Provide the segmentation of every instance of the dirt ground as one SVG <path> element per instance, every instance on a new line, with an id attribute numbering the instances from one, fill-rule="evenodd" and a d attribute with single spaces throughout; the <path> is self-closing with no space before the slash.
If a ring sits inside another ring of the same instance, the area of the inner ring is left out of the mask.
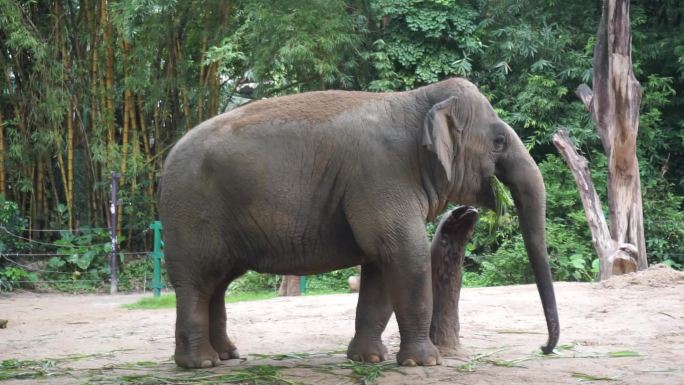
<path id="1" fill-rule="evenodd" d="M 0 361 L 4 361 L 4 384 L 179 384 L 222 383 L 235 379 L 247 384 L 258 375 L 263 382 L 322 384 L 371 383 L 375 375 L 378 384 L 567 384 L 590 383 L 633 384 L 684 384 L 684 274 L 660 266 L 634 275 L 616 277 L 604 283 L 559 283 L 555 285 L 561 323 L 561 337 L 557 356 L 541 357 L 538 347 L 546 341 L 545 324 L 537 291 L 533 285 L 464 289 L 461 295 L 461 346 L 458 352 L 445 357 L 443 365 L 429 368 L 398 368 L 391 362 L 379 366 L 353 365 L 345 360 L 344 351 L 353 334 L 356 294 L 295 297 L 228 304 L 229 333 L 240 349 L 244 359 L 228 361 L 211 370 L 189 371 L 176 368 L 171 358 L 173 351 L 174 310 L 125 310 L 121 305 L 133 302 L 144 295 L 66 295 L 23 293 L 0 296 L 0 319 L 9 319 L 7 329 L 0 329 Z M 399 338 L 396 322 L 393 318 L 383 337 L 392 355 L 398 350 Z M 34 361 L 13 364 L 10 359 Z"/>

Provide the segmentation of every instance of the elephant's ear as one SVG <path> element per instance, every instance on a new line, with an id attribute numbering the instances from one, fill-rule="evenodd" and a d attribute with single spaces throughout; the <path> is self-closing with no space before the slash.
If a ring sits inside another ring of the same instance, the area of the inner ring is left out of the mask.
<path id="1" fill-rule="evenodd" d="M 462 127 L 456 124 L 452 115 L 454 105 L 457 101 L 455 97 L 451 97 L 433 106 L 425 118 L 422 145 L 435 154 L 443 167 L 448 180 L 451 181 L 452 175 L 452 169 L 455 149 L 454 142 L 454 133 L 462 131 Z"/>

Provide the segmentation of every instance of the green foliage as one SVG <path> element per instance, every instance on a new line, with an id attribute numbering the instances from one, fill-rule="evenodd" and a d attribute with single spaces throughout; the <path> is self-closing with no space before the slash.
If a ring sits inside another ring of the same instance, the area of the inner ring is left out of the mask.
<path id="1" fill-rule="evenodd" d="M 45 278 L 57 282 L 56 286 L 61 290 L 70 291 L 91 290 L 100 286 L 107 282 L 110 271 L 107 257 L 112 248 L 106 231 L 84 228 L 77 234 L 67 231 L 60 232 L 60 238 L 52 243 L 56 246 L 55 255 L 47 260 Z"/>
<path id="2" fill-rule="evenodd" d="M 333 85 L 344 88 L 352 87 L 355 82 L 352 74 L 357 68 L 358 62 L 354 57 L 354 50 L 361 40 L 357 28 L 363 28 L 364 22 L 361 16 L 351 17 L 346 13 L 347 2 L 339 0 L 259 0 L 248 2 L 245 9 L 245 18 L 243 26 L 238 33 L 250 55 L 242 55 L 249 64 L 250 76 L 259 83 L 257 90 L 260 95 L 270 95 L 309 90 L 323 89 Z"/>
<path id="3" fill-rule="evenodd" d="M 238 293 L 251 292 L 268 291 L 277 292 L 279 283 L 279 276 L 268 274 L 262 274 L 252 271 L 248 271 L 248 272 L 231 283 L 229 289 L 230 293 Z"/>
<path id="4" fill-rule="evenodd" d="M 662 178 L 642 178 L 642 189 L 644 197 L 649 197 L 644 199 L 644 219 L 646 243 L 650 264 L 663 263 L 678 269 L 684 269 L 684 196 L 674 194 L 672 185 Z M 649 169 L 648 164 L 641 162 L 642 170 L 657 172 Z"/>
<path id="5" fill-rule="evenodd" d="M 348 292 L 349 289 L 348 278 L 353 275 L 358 275 L 359 271 L 355 268 L 349 268 L 332 271 L 328 273 L 315 275 L 311 276 L 307 276 L 307 290 L 315 292 Z"/>
<path id="6" fill-rule="evenodd" d="M 30 251 L 30 244 L 14 235 L 21 232 L 27 225 L 27 220 L 20 215 L 18 205 L 14 202 L 5 199 L 0 194 L 0 253 L 20 253 Z M 0 291 L 9 291 L 21 286 L 31 286 L 24 284 L 28 281 L 32 282 L 37 280 L 37 275 L 29 271 L 22 267 L 12 264 L 6 259 L 0 256 Z"/>
<path id="7" fill-rule="evenodd" d="M 598 272 L 595 253 L 579 196 L 572 176 L 559 156 L 551 155 L 539 165 L 545 181 L 547 196 L 547 225 L 546 229 L 549 257 L 554 279 L 566 281 L 583 281 L 592 280 Z M 519 231 L 515 214 L 510 214 L 503 217 L 494 237 L 482 235 L 482 231 L 476 231 L 471 244 L 469 257 L 478 264 L 475 270 L 464 276 L 465 285 L 484 286 L 535 282 L 528 260 L 523 241 Z"/>
<path id="8" fill-rule="evenodd" d="M 24 228 L 26 228 L 28 222 L 20 213 L 18 205 L 14 202 L 5 199 L 3 195 L 0 195 L 0 252 L 20 252 L 28 249 L 29 245 L 25 242 L 12 235 L 22 232 Z M 0 267 L 2 266 L 3 260 L 0 260 Z"/>
<path id="9" fill-rule="evenodd" d="M 379 0 L 371 2 L 371 13 L 384 16 L 382 37 L 373 44 L 374 50 L 368 53 L 366 57 L 377 71 L 377 76 L 368 86 L 370 90 L 383 91 L 413 88 L 420 85 L 434 82 L 446 76 L 458 75 L 467 77 L 472 71 L 472 56 L 483 52 L 483 44 L 479 36 L 476 9 L 462 2 L 448 1 Z"/>
<path id="10" fill-rule="evenodd" d="M 26 286 L 30 286 L 34 282 L 38 280 L 38 277 L 36 273 L 28 271 L 23 268 L 15 266 L 6 266 L 0 270 L 0 292 L 5 291 L 11 291 L 17 287 Z"/>
<path id="11" fill-rule="evenodd" d="M 316 293 L 344 292 L 348 292 L 348 277 L 359 274 L 356 268 L 348 268 L 317 275 L 306 276 L 307 292 Z M 229 293 L 243 293 L 270 292 L 277 293 L 280 284 L 281 276 L 270 274 L 261 274 L 249 270 L 246 274 L 232 282 L 229 288 Z"/>
<path id="12" fill-rule="evenodd" d="M 0 199 L 0 225 L 17 235 L 30 224 L 35 228 L 63 228 L 78 217 L 82 225 L 103 226 L 107 205 L 108 173 L 125 164 L 121 189 L 124 234 L 130 234 L 126 248 L 149 249 L 143 232 L 156 212 L 156 184 L 167 151 L 191 126 L 243 101 L 240 88 L 247 84 L 255 88 L 255 98 L 330 88 L 378 91 L 392 91 L 413 88 L 451 76 L 466 76 L 480 87 L 504 119 L 516 129 L 540 166 L 547 185 L 547 232 L 552 268 L 557 279 L 588 280 L 595 272 L 595 256 L 574 181 L 549 140 L 559 125 L 566 127 L 589 162 L 597 190 L 605 202 L 607 162 L 593 123 L 573 92 L 579 83 L 591 83 L 592 58 L 601 6 L 594 0 L 566 2 L 538 0 L 331 0 L 265 0 L 226 2 L 215 0 L 172 1 L 132 0 L 105 3 L 109 21 L 100 20 L 99 3 L 67 3 L 0 0 L 0 105 L 5 146 L 3 157 L 8 197 L 19 204 Z M 644 88 L 638 143 L 648 252 L 652 262 L 664 262 L 677 267 L 684 265 L 684 38 L 684 7 L 680 1 L 632 1 L 633 53 L 635 73 Z M 480 285 L 531 281 L 515 215 L 481 211 L 479 224 L 468 250 L 466 281 Z M 50 278 L 86 284 L 87 279 L 102 279 L 107 273 L 105 237 L 93 233 L 59 240 L 40 234 L 40 240 L 69 255 L 50 259 L 45 269 L 57 271 Z M 69 208 L 66 201 L 67 123 L 71 117 L 76 133 L 74 204 Z M 249 273 L 232 285 L 233 291 L 276 290 L 278 277 Z M 139 288 L 150 261 L 124 261 L 121 277 L 123 287 Z M 346 289 L 347 270 L 308 278 L 310 288 Z M 0 231 L 0 251 L 30 251 L 29 243 Z M 0 260 L 0 275 L 18 280 L 20 266 L 8 273 L 6 260 Z M 135 108 L 126 115 L 125 92 L 131 92 Z M 137 123 L 125 145 L 123 126 Z M 107 74 L 107 51 L 113 53 L 112 74 Z M 111 26 L 110 46 L 103 40 Z M 67 106 L 73 106 L 72 116 L 68 118 Z M 435 224 L 428 224 L 430 237 Z"/>
<path id="13" fill-rule="evenodd" d="M 153 263 L 151 258 L 143 258 L 133 259 L 127 258 L 121 266 L 118 276 L 118 287 L 120 291 L 141 291 L 145 289 L 150 289 L 150 287 L 153 275 Z M 168 282 L 165 269 L 162 269 L 162 282 Z"/>

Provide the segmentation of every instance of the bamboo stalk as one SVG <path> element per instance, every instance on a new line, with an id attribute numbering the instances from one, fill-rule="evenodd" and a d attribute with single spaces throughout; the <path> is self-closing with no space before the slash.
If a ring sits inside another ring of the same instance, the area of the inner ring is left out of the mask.
<path id="1" fill-rule="evenodd" d="M 53 170 L 50 163 L 48 163 L 46 168 L 53 198 L 52 200 L 55 207 L 59 204 L 60 200 L 59 198 L 59 194 L 57 190 L 57 184 Z M 48 209 L 46 221 L 49 225 L 51 217 L 51 213 Z M 46 206 L 47 204 L 47 198 L 46 200 Z"/>
<path id="2" fill-rule="evenodd" d="M 68 223 L 69 229 L 73 229 L 73 222 L 74 180 L 74 169 L 73 165 L 74 155 L 74 133 L 73 116 L 72 101 L 69 97 L 67 111 L 68 115 L 67 120 L 67 138 L 66 142 L 67 150 L 67 173 L 66 171 L 67 178 L 65 187 L 66 193 L 66 201 L 68 213 Z"/>
<path id="3" fill-rule="evenodd" d="M 210 84 L 211 88 L 210 101 L 210 112 L 208 117 L 212 117 L 218 114 L 219 106 L 219 91 L 220 81 L 218 71 L 218 63 L 212 63 L 210 66 Z"/>
<path id="4" fill-rule="evenodd" d="M 73 102 L 71 97 L 67 97 L 66 129 L 67 164 L 65 169 L 61 151 L 57 152 L 58 156 L 58 160 L 62 182 L 64 189 L 68 216 L 67 221 L 69 229 L 72 229 L 73 207 L 73 133 L 74 129 L 73 118 Z M 56 1 L 55 4 L 57 39 L 60 49 L 64 68 L 68 78 L 71 76 L 71 65 L 69 55 L 66 44 L 66 36 L 62 33 L 61 22 L 63 18 L 63 11 L 61 1 Z M 52 182 L 55 196 L 55 202 L 59 202 L 54 184 Z M 54 180 L 52 169 L 48 167 L 49 174 L 53 177 L 50 179 Z"/>
<path id="5" fill-rule="evenodd" d="M 105 49 L 105 102 L 107 113 L 108 143 L 111 150 L 115 144 L 115 112 L 113 95 L 114 89 L 114 53 L 112 39 L 112 24 L 110 19 L 106 0 L 101 0 L 100 7 L 100 17 L 103 24 L 103 41 Z"/>
<path id="6" fill-rule="evenodd" d="M 147 124 L 145 118 L 144 111 L 142 105 L 142 98 L 138 95 L 137 101 L 138 105 L 138 110 L 140 125 L 140 129 L 142 134 L 144 154 L 146 160 L 145 165 L 147 173 L 147 193 L 149 200 L 151 203 L 149 207 L 148 216 L 152 219 L 154 211 L 154 202 L 156 202 L 154 184 L 154 165 L 151 164 L 152 155 Z"/>
<path id="7" fill-rule="evenodd" d="M 4 125 L 3 112 L 0 107 L 0 195 L 5 196 L 5 158 L 6 150 L 5 152 L 4 131 Z"/>
<path id="8" fill-rule="evenodd" d="M 208 44 L 208 38 L 207 33 L 208 32 L 204 31 L 202 41 L 201 56 L 199 81 L 200 79 L 197 102 L 197 119 L 196 123 L 202 122 L 204 117 L 204 103 L 206 83 L 206 67 L 205 63 Z"/>
<path id="9" fill-rule="evenodd" d="M 42 217 L 43 200 L 44 188 L 44 163 L 42 157 L 41 158 L 36 165 L 35 191 L 33 195 L 32 206 L 32 215 L 34 219 L 33 221 L 36 228 L 39 228 L 41 224 L 40 220 Z M 37 238 L 39 236 L 39 232 L 36 232 L 34 238 Z"/>

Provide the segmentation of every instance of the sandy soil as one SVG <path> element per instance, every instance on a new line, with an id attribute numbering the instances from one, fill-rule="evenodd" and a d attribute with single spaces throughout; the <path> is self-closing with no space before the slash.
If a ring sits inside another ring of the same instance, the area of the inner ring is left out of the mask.
<path id="1" fill-rule="evenodd" d="M 26 371 L 26 378 L 5 380 L 6 384 L 43 384 L 200 383 L 202 378 L 208 383 L 222 375 L 262 369 L 264 364 L 281 368 L 277 375 L 291 382 L 325 384 L 360 383 L 361 370 L 351 371 L 342 353 L 353 334 L 356 294 L 281 298 L 228 305 L 229 332 L 246 359 L 228 361 L 209 371 L 188 371 L 177 369 L 172 362 L 174 310 L 125 310 L 120 305 L 134 302 L 143 295 L 64 295 L 23 293 L 0 296 L 0 318 L 9 320 L 7 329 L 0 329 L 0 360 L 53 360 L 19 369 Z M 656 267 L 634 275 L 616 277 L 604 283 L 556 283 L 561 325 L 561 339 L 557 356 L 541 357 L 537 349 L 546 340 L 545 325 L 537 292 L 533 285 L 464 289 L 461 298 L 461 346 L 458 353 L 445 357 L 443 366 L 428 368 L 394 368 L 392 364 L 383 365 L 377 384 L 576 384 L 580 382 L 622 384 L 684 384 L 684 273 Z M 398 350 L 399 337 L 396 322 L 392 319 L 383 339 L 393 354 Z"/>

